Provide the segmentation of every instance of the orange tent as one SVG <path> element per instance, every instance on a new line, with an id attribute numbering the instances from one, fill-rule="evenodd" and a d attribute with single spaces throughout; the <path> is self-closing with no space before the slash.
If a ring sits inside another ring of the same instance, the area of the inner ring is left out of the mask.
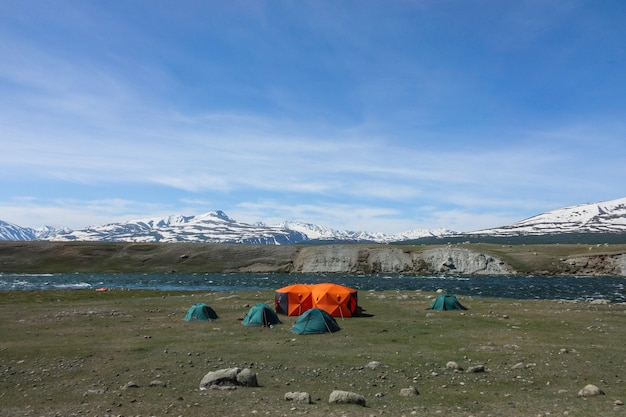
<path id="1" fill-rule="evenodd" d="M 312 288 L 312 296 L 313 306 L 327 312 L 334 317 L 352 317 L 356 312 L 358 304 L 357 290 L 337 284 L 331 283 L 316 284 Z"/>
<path id="2" fill-rule="evenodd" d="M 305 284 L 294 284 L 282 288 L 275 291 L 275 311 L 279 314 L 284 314 L 290 316 L 298 316 L 302 314 L 306 311 L 312 308 L 312 298 L 311 294 L 313 285 Z"/>

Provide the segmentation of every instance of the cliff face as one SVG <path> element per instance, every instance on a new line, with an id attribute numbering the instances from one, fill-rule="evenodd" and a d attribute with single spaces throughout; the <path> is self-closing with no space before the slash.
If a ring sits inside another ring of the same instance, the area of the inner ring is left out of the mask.
<path id="1" fill-rule="evenodd" d="M 416 273 L 429 274 L 444 273 L 467 274 L 510 274 L 516 272 L 504 262 L 491 256 L 460 248 L 440 248 L 419 252 L 404 251 L 398 248 L 361 248 L 347 245 L 334 245 L 330 246 L 307 247 L 300 250 L 293 264 L 294 272 L 313 273 L 334 273 L 338 272 L 347 273 Z"/>

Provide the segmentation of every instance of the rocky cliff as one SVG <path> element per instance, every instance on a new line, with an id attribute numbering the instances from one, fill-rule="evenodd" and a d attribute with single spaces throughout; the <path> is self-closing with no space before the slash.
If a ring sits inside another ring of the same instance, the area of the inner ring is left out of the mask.
<path id="1" fill-rule="evenodd" d="M 450 247 L 430 249 L 422 252 L 403 250 L 399 248 L 387 247 L 368 248 L 346 245 L 332 245 L 328 246 L 316 246 L 306 247 L 299 251 L 293 264 L 293 271 L 305 273 L 365 273 L 412 273 L 429 274 L 448 273 L 472 275 L 477 274 L 511 274 L 516 272 L 500 259 L 481 253 L 477 253 L 467 249 Z"/>

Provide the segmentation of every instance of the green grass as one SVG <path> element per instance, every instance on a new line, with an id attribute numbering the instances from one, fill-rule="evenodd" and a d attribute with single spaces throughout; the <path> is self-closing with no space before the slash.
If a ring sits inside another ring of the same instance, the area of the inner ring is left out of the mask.
<path id="1" fill-rule="evenodd" d="M 358 416 L 383 415 L 454 416 L 621 415 L 626 409 L 614 405 L 614 400 L 626 401 L 626 306 L 531 300 L 518 301 L 460 297 L 460 301 L 471 309 L 465 312 L 427 312 L 433 294 L 417 292 L 360 292 L 360 304 L 370 316 L 337 320 L 342 329 L 335 334 L 298 336 L 288 331 L 296 317 L 280 316 L 284 323 L 272 329 L 243 327 L 239 320 L 253 304 L 274 300 L 272 291 L 230 293 L 137 291 L 112 291 L 101 293 L 84 291 L 0 292 L 0 416 L 33 415 L 38 416 L 71 415 L 238 416 L 259 415 Z M 255 369 L 261 387 L 226 392 L 198 390 L 200 380 L 208 371 L 235 366 Z M 209 303 L 221 317 L 210 323 L 184 322 L 182 318 L 188 307 L 200 301 Z M 333 389 L 351 390 L 366 396 L 367 407 L 328 405 L 328 396 Z M 301 406 L 282 400 L 287 391 L 308 391 L 315 403 Z M 456 361 L 466 369 L 479 364 L 486 366 L 486 373 L 454 373 L 444 368 L 448 361 Z M 578 390 L 589 383 L 600 386 L 608 395 L 585 399 L 576 397 Z M 399 389 L 414 385 L 421 394 L 417 397 L 399 397 Z M 366 367 L 369 361 L 380 361 L 386 367 L 373 370 Z M 167 387 L 149 387 L 150 382 L 157 379 L 167 383 Z M 130 380 L 139 384 L 139 388 L 122 389 Z M 511 369 L 518 361 L 527 364 L 527 369 Z"/>

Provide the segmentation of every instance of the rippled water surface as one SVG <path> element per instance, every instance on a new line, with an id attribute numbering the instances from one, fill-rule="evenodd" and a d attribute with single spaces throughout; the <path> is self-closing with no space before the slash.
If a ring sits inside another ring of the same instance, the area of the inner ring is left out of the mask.
<path id="1" fill-rule="evenodd" d="M 607 277 L 521 276 L 483 276 L 461 277 L 430 276 L 368 275 L 351 276 L 347 275 L 266 274 L 0 274 L 0 290 L 96 289 L 101 287 L 131 289 L 187 290 L 227 291 L 259 289 L 276 289 L 295 283 L 334 282 L 364 291 L 373 290 L 412 290 L 435 291 L 440 289 L 454 294 L 484 297 L 586 300 L 605 299 L 615 302 L 626 302 L 626 278 Z"/>

